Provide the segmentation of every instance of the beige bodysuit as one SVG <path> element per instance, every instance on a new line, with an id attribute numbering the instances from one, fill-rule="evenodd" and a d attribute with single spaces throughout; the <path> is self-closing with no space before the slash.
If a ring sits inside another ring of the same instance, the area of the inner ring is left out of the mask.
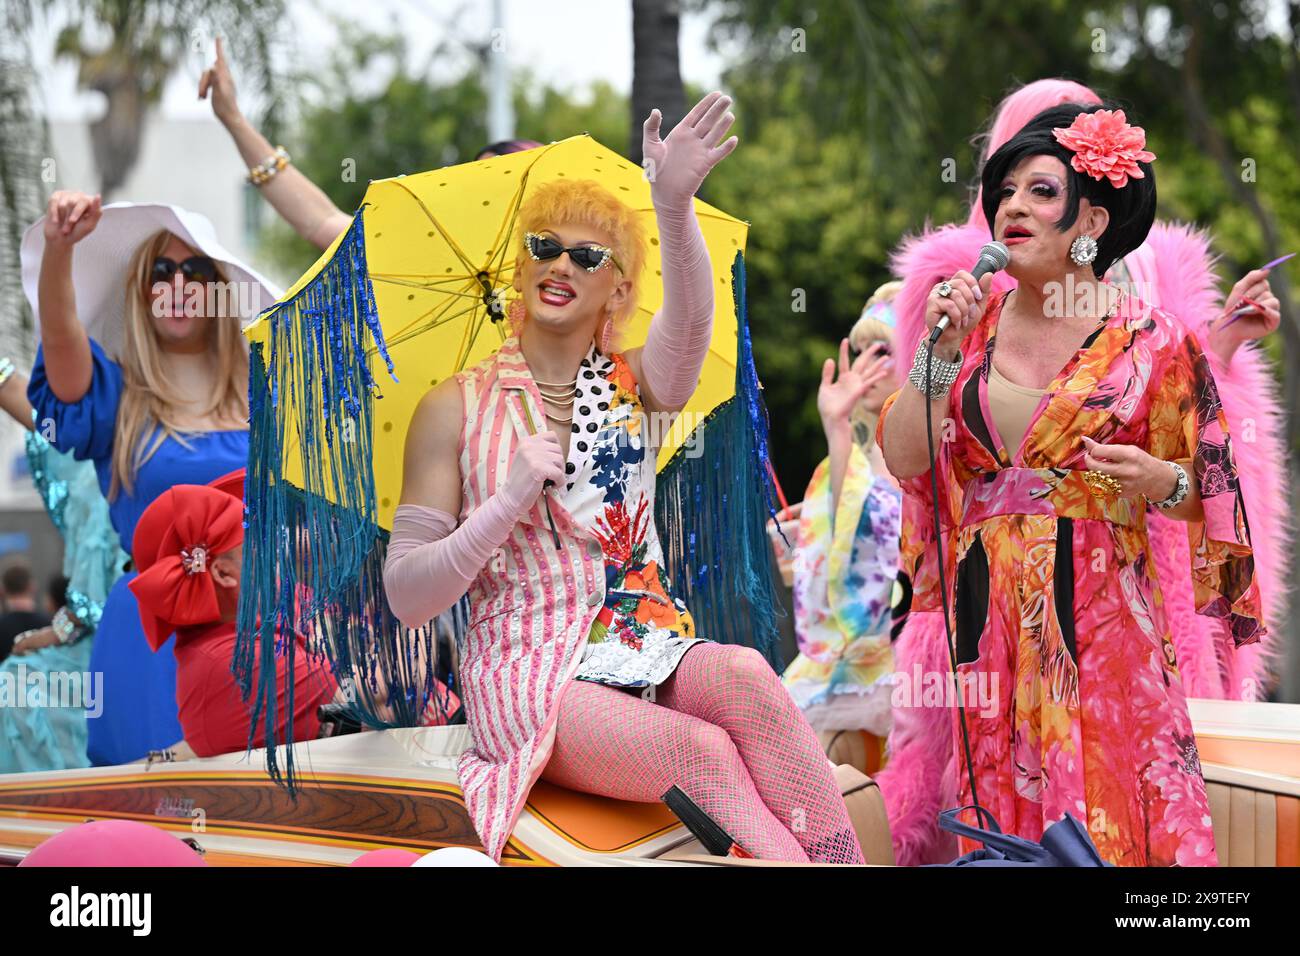
<path id="1" fill-rule="evenodd" d="M 988 400 L 993 423 L 1002 439 L 1008 454 L 1013 460 L 1035 412 L 1046 389 L 1031 388 L 1011 382 L 1001 375 L 995 365 L 991 365 L 988 383 Z"/>

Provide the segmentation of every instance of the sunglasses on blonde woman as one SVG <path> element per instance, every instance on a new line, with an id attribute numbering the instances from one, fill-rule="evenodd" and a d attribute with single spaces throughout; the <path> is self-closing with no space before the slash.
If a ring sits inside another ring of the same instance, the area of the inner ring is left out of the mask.
<path id="1" fill-rule="evenodd" d="M 170 282 L 179 268 L 186 281 L 207 282 L 215 281 L 217 274 L 215 263 L 209 256 L 193 256 L 179 263 L 167 257 L 157 256 L 151 267 L 150 280 L 151 284 Z"/>

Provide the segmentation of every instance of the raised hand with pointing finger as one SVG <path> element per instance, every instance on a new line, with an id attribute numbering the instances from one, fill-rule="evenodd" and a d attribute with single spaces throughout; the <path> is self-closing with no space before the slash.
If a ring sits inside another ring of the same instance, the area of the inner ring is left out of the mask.
<path id="1" fill-rule="evenodd" d="M 284 163 L 274 175 L 257 183 L 262 195 L 299 236 L 321 249 L 327 248 L 351 223 L 352 217 L 343 211 L 292 163 Z M 276 157 L 276 152 L 272 145 L 243 114 L 238 104 L 236 88 L 221 37 L 215 40 L 215 60 L 200 78 L 198 93 L 200 99 L 210 98 L 214 114 L 230 134 L 246 166 L 253 169 Z"/>

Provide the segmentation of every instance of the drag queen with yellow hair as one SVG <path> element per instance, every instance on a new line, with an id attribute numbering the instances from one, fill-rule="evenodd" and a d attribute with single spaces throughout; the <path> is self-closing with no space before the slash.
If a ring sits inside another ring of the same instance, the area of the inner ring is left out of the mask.
<path id="1" fill-rule="evenodd" d="M 644 124 L 644 145 L 661 242 L 664 295 L 643 347 L 617 351 L 621 325 L 633 312 L 647 243 L 634 212 L 595 182 L 563 181 L 541 187 L 520 208 L 511 321 L 517 331 L 489 359 L 430 390 L 414 413 L 406 445 L 402 499 L 395 516 L 385 572 L 388 603 L 405 625 L 420 626 L 467 594 L 471 613 L 460 656 L 461 694 L 474 743 L 457 766 L 467 808 L 488 854 L 499 860 L 532 784 L 542 776 L 563 786 L 625 800 L 655 802 L 677 785 L 754 857 L 790 861 L 863 862 L 847 810 L 816 736 L 763 656 L 751 648 L 703 640 L 667 578 L 654 518 L 656 439 L 697 387 L 711 337 L 714 308 L 710 261 L 691 201 L 709 171 L 735 148 L 729 98 L 713 92 L 661 141 L 658 110 Z"/>

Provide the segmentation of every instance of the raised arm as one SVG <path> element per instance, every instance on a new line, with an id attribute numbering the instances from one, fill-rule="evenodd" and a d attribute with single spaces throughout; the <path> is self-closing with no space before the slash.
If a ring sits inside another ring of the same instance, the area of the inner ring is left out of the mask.
<path id="1" fill-rule="evenodd" d="M 463 409 L 457 381 L 448 379 L 425 395 L 415 410 L 406 440 L 402 497 L 396 510 L 384 570 L 385 591 L 393 613 L 407 627 L 419 627 L 456 604 L 495 551 L 507 540 L 514 525 L 536 502 L 545 480 L 563 481 L 564 462 L 557 436 L 549 429 L 519 440 L 503 487 L 457 527 L 462 501 L 458 446 Z"/>
<path id="2" fill-rule="evenodd" d="M 935 389 L 941 393 L 929 400 L 910 380 L 902 386 L 888 413 L 890 425 L 884 432 L 880 446 L 887 468 L 897 480 L 902 481 L 925 474 L 930 470 L 929 451 L 926 439 L 926 404 L 931 404 L 931 435 L 935 449 L 941 448 L 945 418 L 949 413 L 951 397 L 948 389 Z M 977 283 L 969 272 L 959 271 L 949 281 L 952 287 L 950 296 L 941 296 L 935 288 L 926 301 L 925 321 L 927 332 L 934 329 L 941 317 L 946 315 L 950 322 L 937 341 L 933 353 L 936 363 L 955 363 L 960 359 L 962 341 L 978 324 L 988 306 L 992 275 L 984 275 Z M 914 355 L 903 359 L 923 371 L 926 359 Z"/>
<path id="3" fill-rule="evenodd" d="M 653 318 L 645 345 L 637 358 L 628 355 L 643 387 L 643 400 L 650 411 L 680 412 L 697 386 L 712 336 L 714 304 L 711 260 L 694 211 L 693 198 L 711 169 L 737 147 L 737 137 L 725 138 L 734 121 L 730 98 L 716 91 L 703 98 L 663 141 L 659 135 L 662 116 L 656 108 L 643 126 L 643 148 L 660 237 L 664 294 L 662 309 Z"/>
<path id="4" fill-rule="evenodd" d="M 78 402 L 91 387 L 93 367 L 89 338 L 77 315 L 72 273 L 74 245 L 93 231 L 101 218 L 101 197 L 70 191 L 57 191 L 50 196 L 43 227 L 45 243 L 38 279 L 38 316 L 47 380 L 56 398 L 65 403 Z"/>
<path id="5" fill-rule="evenodd" d="M 4 369 L 9 360 L 0 357 L 0 409 L 29 431 L 33 430 L 32 407 L 26 395 L 28 381 L 27 377 L 15 371 L 10 371 L 7 376 Z"/>
<path id="6" fill-rule="evenodd" d="M 276 211 L 302 238 L 323 250 L 350 225 L 352 217 L 338 208 L 328 196 L 290 163 L 260 187 L 264 196 Z M 238 106 L 235 87 L 224 53 L 222 38 L 216 39 L 216 60 L 200 79 L 199 98 L 204 100 L 211 91 L 213 112 L 231 135 L 245 164 L 251 168 L 272 156 L 273 146 L 244 116 Z"/>
<path id="7" fill-rule="evenodd" d="M 883 343 L 875 342 L 849 364 L 849 339 L 841 340 L 838 361 L 838 380 L 836 359 L 825 359 L 817 400 L 817 406 L 827 440 L 832 498 L 831 516 L 837 513 L 853 443 L 851 418 L 854 408 L 876 384 L 890 374 L 889 356 L 883 352 Z"/>

